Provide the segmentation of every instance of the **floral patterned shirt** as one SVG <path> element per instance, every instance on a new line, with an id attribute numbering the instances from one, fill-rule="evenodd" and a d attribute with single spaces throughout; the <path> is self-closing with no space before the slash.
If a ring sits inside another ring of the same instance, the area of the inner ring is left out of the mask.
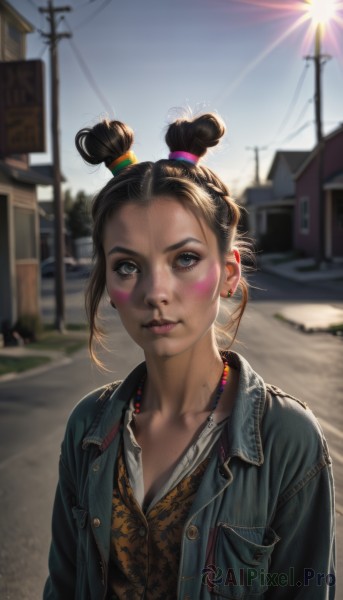
<path id="1" fill-rule="evenodd" d="M 177 596 L 177 584 L 182 531 L 189 511 L 210 457 L 205 458 L 194 471 L 182 479 L 171 490 L 144 513 L 134 495 L 127 471 L 122 443 L 119 451 L 112 503 L 111 547 L 109 571 L 109 600 L 175 600 Z"/>

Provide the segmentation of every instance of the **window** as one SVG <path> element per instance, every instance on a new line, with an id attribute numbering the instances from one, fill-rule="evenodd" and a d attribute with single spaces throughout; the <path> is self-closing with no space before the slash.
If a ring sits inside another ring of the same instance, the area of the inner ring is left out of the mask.
<path id="1" fill-rule="evenodd" d="M 5 21 L 5 49 L 7 60 L 23 60 L 24 58 L 23 34 L 21 32 L 16 26 L 15 24 L 10 21 Z"/>
<path id="2" fill-rule="evenodd" d="M 7 29 L 7 34 L 10 39 L 19 46 L 21 42 L 22 37 L 21 33 L 16 27 L 16 26 L 9 22 L 6 23 Z"/>
<path id="3" fill-rule="evenodd" d="M 305 234 L 309 233 L 309 223 L 310 215 L 309 198 L 307 197 L 303 197 L 301 198 L 300 199 L 300 231 Z"/>
<path id="4" fill-rule="evenodd" d="M 37 247 L 36 238 L 35 219 L 35 215 L 33 211 L 18 208 L 14 208 L 15 226 L 15 245 L 16 251 L 15 255 L 17 260 L 24 259 L 33 259 L 37 258 Z"/>

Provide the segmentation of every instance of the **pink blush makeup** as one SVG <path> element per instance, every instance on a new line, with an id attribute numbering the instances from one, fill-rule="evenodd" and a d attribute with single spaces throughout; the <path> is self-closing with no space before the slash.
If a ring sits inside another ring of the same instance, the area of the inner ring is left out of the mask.
<path id="1" fill-rule="evenodd" d="M 191 290 L 198 295 L 205 296 L 212 295 L 215 287 L 218 282 L 218 274 L 213 268 L 202 280 L 195 282 L 190 285 Z"/>
<path id="2" fill-rule="evenodd" d="M 116 305 L 119 304 L 125 304 L 131 296 L 131 292 L 126 292 L 117 290 L 115 291 L 112 290 L 110 294 L 109 293 L 110 298 Z"/>

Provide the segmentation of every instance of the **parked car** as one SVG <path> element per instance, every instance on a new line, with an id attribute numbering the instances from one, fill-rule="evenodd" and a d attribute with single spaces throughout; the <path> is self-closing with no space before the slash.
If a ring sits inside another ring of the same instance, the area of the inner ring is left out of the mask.
<path id="1" fill-rule="evenodd" d="M 51 277 L 55 276 L 55 257 L 50 257 L 41 262 L 41 277 Z M 78 266 L 77 261 L 72 257 L 64 257 L 64 264 L 66 272 L 75 271 Z"/>

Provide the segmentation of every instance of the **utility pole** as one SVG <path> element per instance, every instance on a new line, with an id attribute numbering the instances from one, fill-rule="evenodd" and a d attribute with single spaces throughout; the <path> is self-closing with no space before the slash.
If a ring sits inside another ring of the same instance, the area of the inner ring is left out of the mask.
<path id="1" fill-rule="evenodd" d="M 316 26 L 315 35 L 315 45 L 314 56 L 306 56 L 306 60 L 313 60 L 315 68 L 315 119 L 316 139 L 317 145 L 321 142 L 323 137 L 322 132 L 322 94 L 321 83 L 322 67 L 331 57 L 330 55 L 321 53 L 321 43 L 323 32 L 323 24 L 319 22 Z"/>
<path id="2" fill-rule="evenodd" d="M 315 71 L 315 123 L 316 133 L 317 155 L 318 188 L 319 204 L 318 234 L 319 246 L 317 261 L 319 266 L 323 265 L 325 258 L 325 236 L 326 224 L 325 201 L 325 192 L 323 188 L 324 170 L 324 150 L 325 144 L 322 132 L 322 93 L 321 84 L 322 66 L 326 61 L 330 59 L 329 55 L 321 54 L 321 43 L 323 31 L 323 24 L 319 21 L 316 26 L 315 35 L 315 47 L 314 56 L 307 56 L 306 59 L 314 61 Z"/>
<path id="3" fill-rule="evenodd" d="M 316 28 L 315 39 L 315 54 L 313 59 L 315 64 L 315 111 L 316 131 L 317 145 L 322 141 L 322 110 L 321 87 L 321 26 L 319 23 Z"/>
<path id="4" fill-rule="evenodd" d="M 61 189 L 60 150 L 59 138 L 60 134 L 59 117 L 59 76 L 58 53 L 58 42 L 63 38 L 67 38 L 71 37 L 71 33 L 57 33 L 56 14 L 67 12 L 72 9 L 68 6 L 53 8 L 53 0 L 48 0 L 48 4 L 47 8 L 39 8 L 39 12 L 47 14 L 47 20 L 50 26 L 50 33 L 41 32 L 42 36 L 47 39 L 47 42 L 50 48 L 51 110 L 51 123 L 52 141 L 54 204 L 55 226 L 54 230 L 55 254 L 55 327 L 63 334 L 65 323 L 64 282 L 64 218 L 63 201 Z"/>
<path id="5" fill-rule="evenodd" d="M 259 155 L 259 151 L 265 150 L 267 148 L 265 147 L 260 147 L 254 146 L 256 147 L 248 147 L 245 149 L 254 151 L 255 159 L 255 175 L 254 184 L 258 186 L 260 185 L 260 173 L 259 175 L 260 168 Z"/>

